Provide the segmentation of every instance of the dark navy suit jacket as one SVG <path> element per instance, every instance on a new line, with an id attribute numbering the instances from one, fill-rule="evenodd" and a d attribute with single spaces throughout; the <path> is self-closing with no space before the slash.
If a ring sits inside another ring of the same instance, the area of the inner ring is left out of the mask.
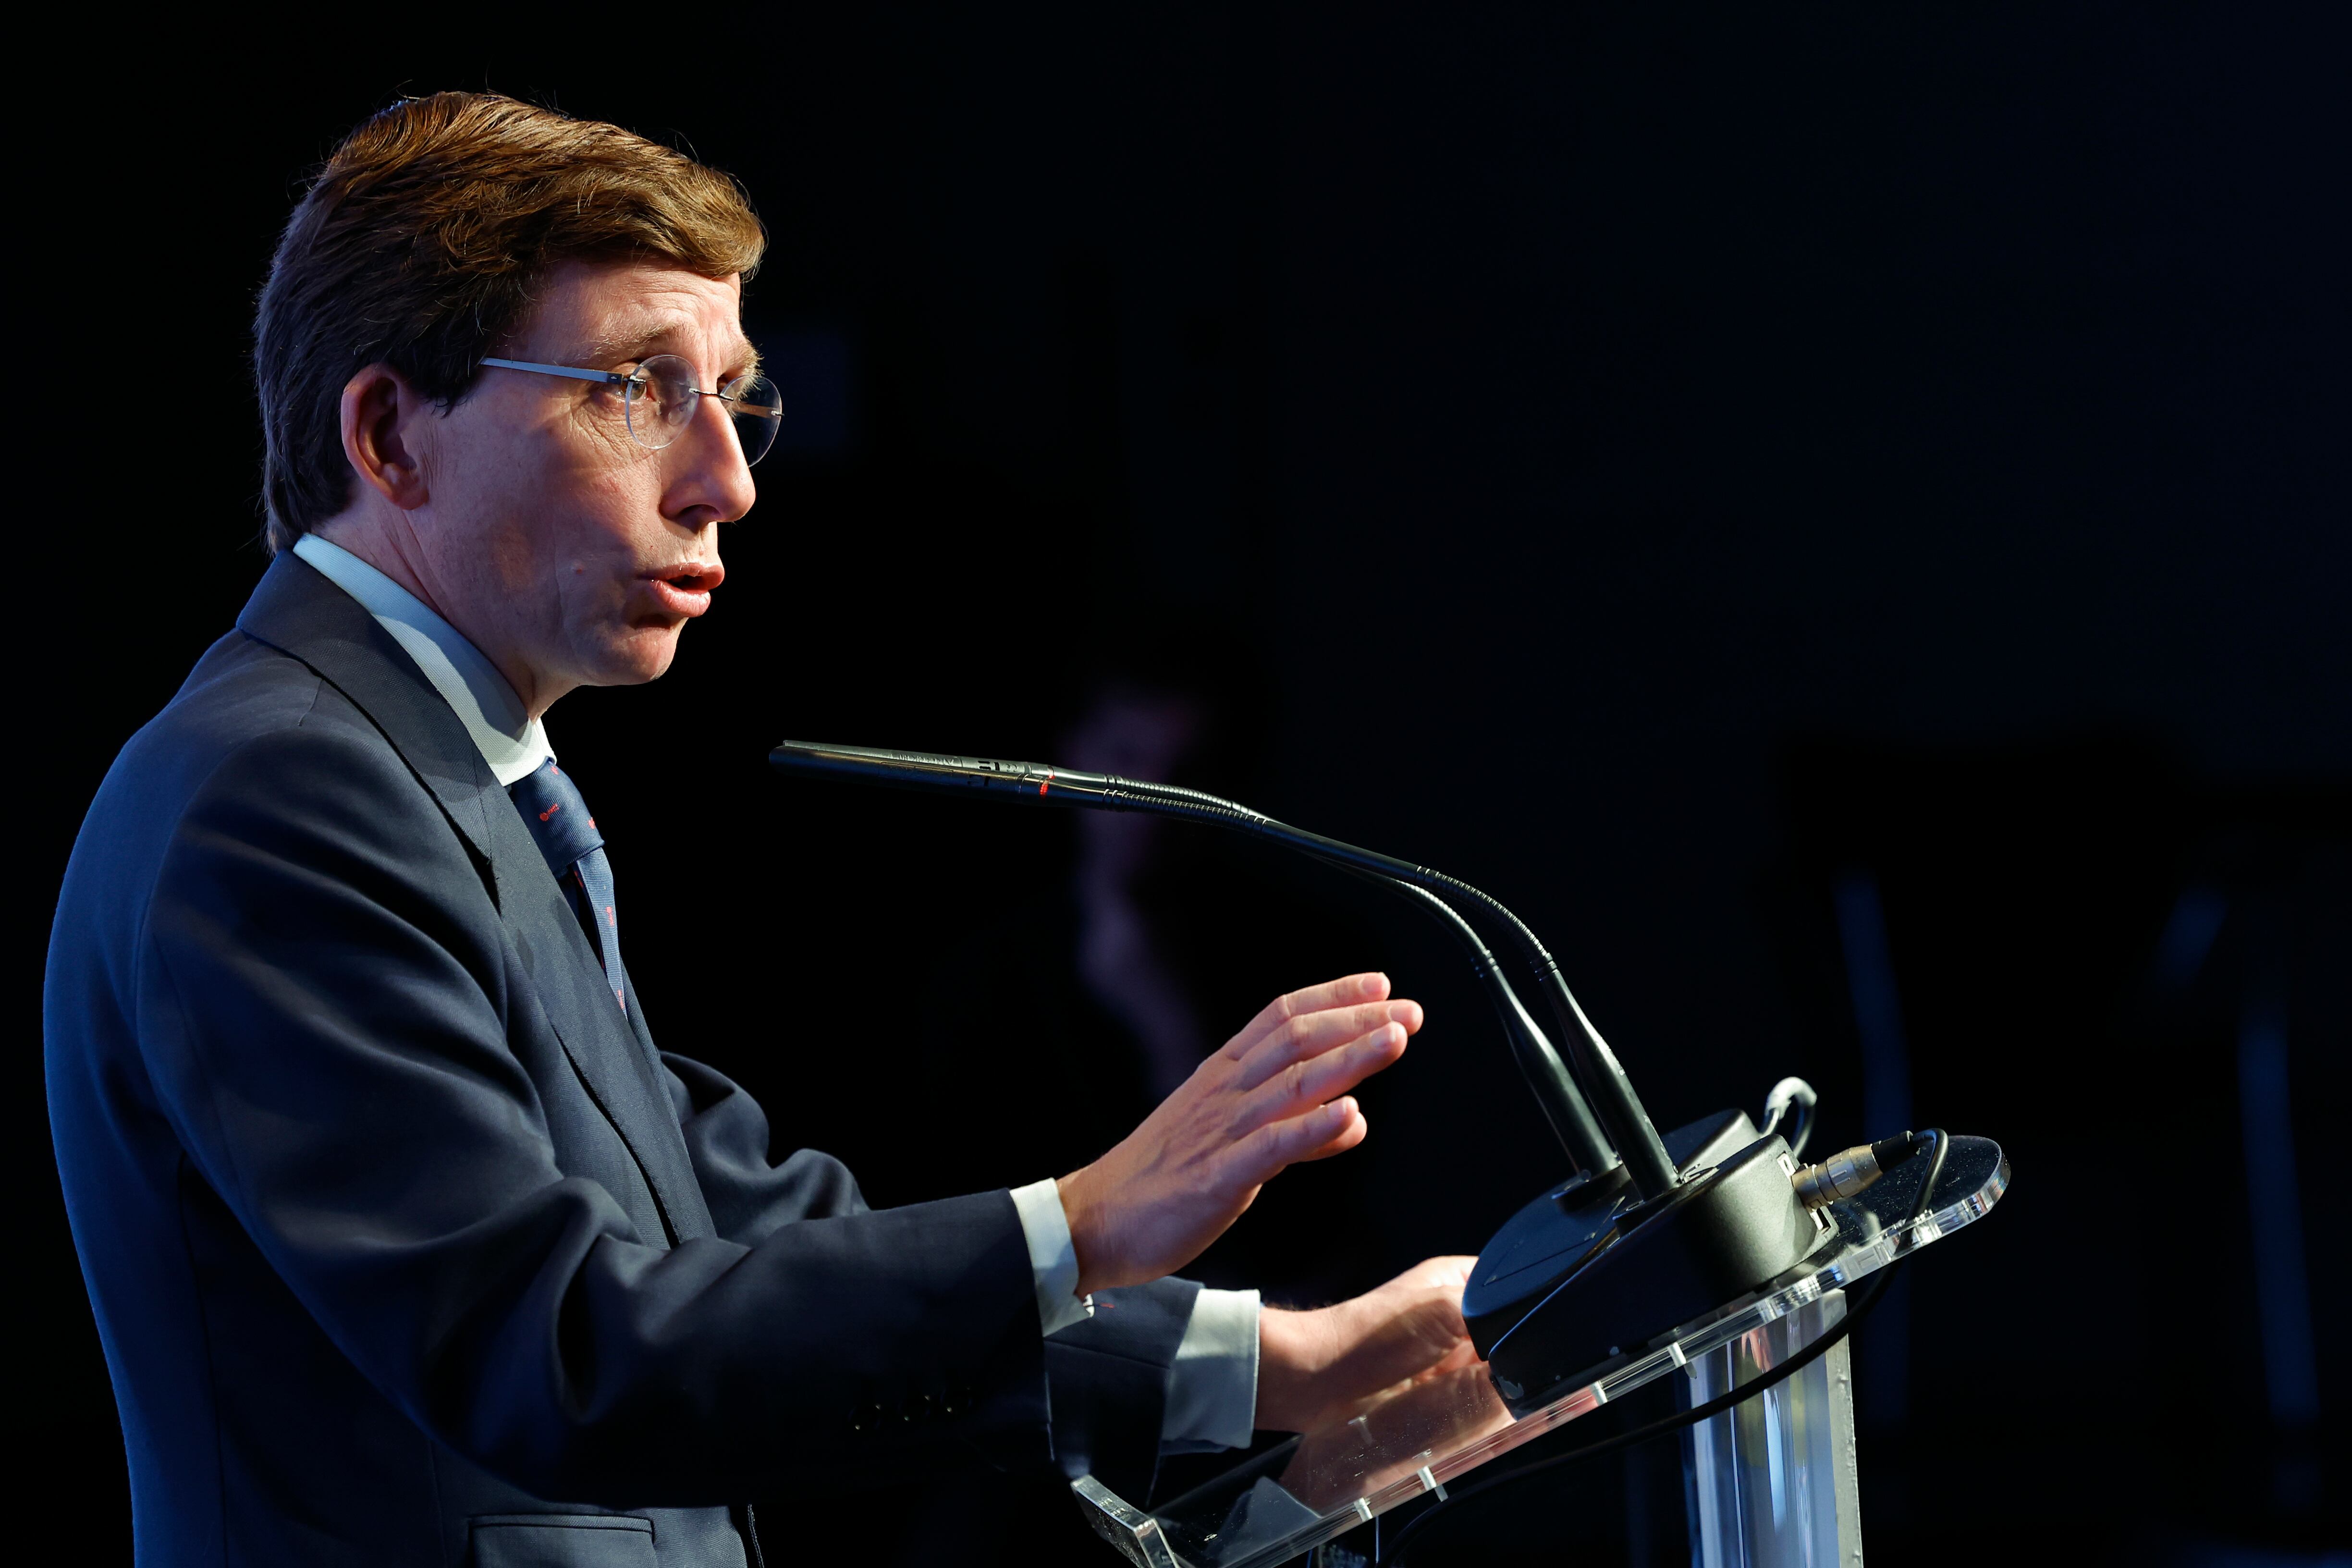
<path id="1" fill-rule="evenodd" d="M 1196 1289 L 1177 1280 L 1111 1296 L 1094 1321 L 1043 1341 L 1024 1234 L 1004 1191 L 871 1213 L 841 1164 L 810 1151 L 772 1166 L 761 1110 L 718 1071 L 653 1049 L 634 992 L 624 1012 L 522 820 L 446 701 L 360 605 L 290 554 L 273 563 L 237 623 L 114 763 L 81 829 L 58 908 L 44 999 L 48 1098 L 64 1190 L 126 1431 L 139 1557 L 145 1563 L 740 1564 L 760 1552 L 744 1498 L 794 1499 L 820 1512 L 837 1485 L 967 1462 L 1089 1468 L 1131 1496 L 1149 1485 L 1171 1364 Z"/>

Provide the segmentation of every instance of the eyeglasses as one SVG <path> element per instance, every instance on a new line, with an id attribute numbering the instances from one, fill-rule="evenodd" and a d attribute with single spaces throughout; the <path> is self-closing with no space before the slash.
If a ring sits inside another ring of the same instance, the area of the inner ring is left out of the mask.
<path id="1" fill-rule="evenodd" d="M 772 446 L 782 419 L 781 394 L 772 383 L 759 374 L 741 375 L 713 393 L 698 388 L 692 364 L 678 355 L 660 354 L 648 357 L 630 372 L 603 371 L 494 358 L 484 358 L 481 364 L 624 387 L 626 425 L 633 441 L 656 451 L 669 446 L 691 421 L 701 397 L 718 396 L 728 412 L 747 466 L 756 464 Z"/>

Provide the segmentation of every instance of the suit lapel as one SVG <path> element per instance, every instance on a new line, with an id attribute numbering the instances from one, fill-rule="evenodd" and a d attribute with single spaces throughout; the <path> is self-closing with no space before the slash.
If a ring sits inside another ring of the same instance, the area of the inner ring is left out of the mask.
<path id="1" fill-rule="evenodd" d="M 661 1080 L 662 1070 L 659 1066 L 660 1051 L 651 1037 L 633 976 L 627 971 L 624 962 L 624 984 L 626 989 L 626 1016 L 634 1034 L 649 1062 L 655 1065 L 654 1076 L 657 1083 Z M 667 1093 L 667 1083 L 660 1085 Z"/>
<path id="2" fill-rule="evenodd" d="M 454 711 L 400 647 L 360 604 L 298 557 L 282 552 L 267 572 L 236 624 L 245 633 L 300 660 L 362 709 L 435 798 L 475 856 L 534 984 L 541 1007 L 583 1081 L 633 1154 L 663 1215 L 672 1243 L 714 1233 L 668 1095 L 656 1076 L 635 1020 L 615 1005 L 602 968 L 521 818 Z"/>
<path id="3" fill-rule="evenodd" d="M 546 1016 L 587 1088 L 629 1147 L 656 1197 L 673 1242 L 713 1235 L 713 1227 L 679 1130 L 676 1110 L 652 1067 L 652 1053 L 641 1040 L 633 1016 L 616 1005 L 597 956 L 511 801 L 503 816 L 490 814 L 493 858 L 503 884 L 501 908 L 531 976 Z"/>

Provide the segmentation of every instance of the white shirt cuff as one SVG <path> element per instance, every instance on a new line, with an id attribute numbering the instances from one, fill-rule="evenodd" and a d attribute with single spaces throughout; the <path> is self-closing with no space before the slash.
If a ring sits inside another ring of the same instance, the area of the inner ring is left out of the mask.
<path id="1" fill-rule="evenodd" d="M 1258 1364 L 1259 1292 L 1201 1289 L 1171 1370 L 1161 1439 L 1163 1453 L 1247 1447 L 1253 1438 Z"/>
<path id="2" fill-rule="evenodd" d="M 1077 1297 L 1078 1263 L 1055 1179 L 1048 1178 L 1010 1192 L 1023 1229 L 1032 1267 L 1043 1334 L 1047 1336 L 1092 1317 L 1091 1298 Z"/>

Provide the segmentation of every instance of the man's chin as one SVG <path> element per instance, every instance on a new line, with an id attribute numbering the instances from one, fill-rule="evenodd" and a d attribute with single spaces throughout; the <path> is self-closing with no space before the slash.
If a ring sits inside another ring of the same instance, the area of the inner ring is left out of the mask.
<path id="1" fill-rule="evenodd" d="M 634 628 L 599 660 L 595 677 L 585 684 L 603 686 L 635 686 L 654 681 L 667 672 L 676 656 L 681 626 Z"/>

